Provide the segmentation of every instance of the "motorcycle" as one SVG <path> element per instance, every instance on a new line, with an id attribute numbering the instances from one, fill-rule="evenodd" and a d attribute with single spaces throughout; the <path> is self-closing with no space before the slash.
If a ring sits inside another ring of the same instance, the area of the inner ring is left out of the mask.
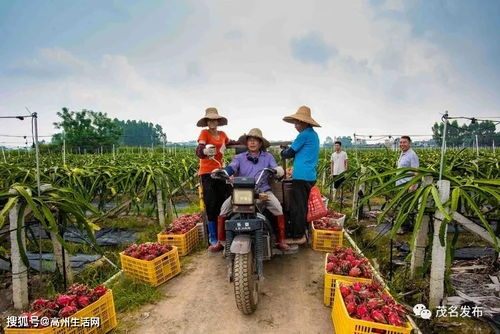
<path id="1" fill-rule="evenodd" d="M 283 255 L 294 254 L 298 252 L 298 245 L 290 245 L 290 250 L 282 251 L 276 247 L 277 235 L 272 223 L 273 216 L 260 208 L 259 202 L 267 199 L 265 194 L 258 191 L 261 181 L 268 177 L 275 177 L 275 169 L 266 168 L 262 170 L 257 178 L 249 177 L 235 177 L 231 183 L 228 174 L 221 170 L 212 173 L 212 178 L 224 179 L 233 186 L 232 197 L 232 213 L 225 222 L 226 244 L 224 250 L 224 254 L 228 261 L 228 280 L 234 284 L 234 295 L 238 309 L 244 314 L 251 314 L 256 310 L 259 299 L 259 287 L 264 277 L 264 269 L 263 262 L 269 260 L 276 255 Z"/>

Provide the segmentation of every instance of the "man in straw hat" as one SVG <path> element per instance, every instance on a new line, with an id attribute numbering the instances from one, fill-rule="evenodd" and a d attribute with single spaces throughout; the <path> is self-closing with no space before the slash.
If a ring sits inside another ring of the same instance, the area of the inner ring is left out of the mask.
<path id="1" fill-rule="evenodd" d="M 292 193 L 290 206 L 291 228 L 291 232 L 292 240 L 287 240 L 287 242 L 301 244 L 306 243 L 305 232 L 307 221 L 307 215 L 309 194 L 317 179 L 316 170 L 318 164 L 320 144 L 318 135 L 312 127 L 321 127 L 311 116 L 311 111 L 309 107 L 305 106 L 301 106 L 296 113 L 283 118 L 284 121 L 295 125 L 295 129 L 300 132 L 290 147 L 285 149 L 281 153 L 281 157 L 289 159 L 294 157 L 292 180 Z"/>
<path id="2" fill-rule="evenodd" d="M 223 153 L 227 145 L 231 143 L 227 135 L 222 131 L 218 130 L 218 126 L 228 125 L 227 119 L 219 114 L 216 108 L 211 107 L 206 109 L 205 116 L 197 122 L 197 127 L 207 127 L 207 129 L 203 129 L 200 134 L 198 140 L 198 145 L 196 149 L 196 154 L 200 159 L 200 164 L 198 173 L 203 191 L 203 198 L 208 220 L 209 241 L 210 245 L 209 250 L 213 251 L 218 250 L 217 241 L 217 219 L 223 202 L 230 195 L 230 190 L 228 186 L 224 181 L 211 178 L 210 174 L 215 169 L 223 167 Z"/>
<path id="3" fill-rule="evenodd" d="M 258 178 L 263 169 L 268 168 L 274 169 L 278 177 L 284 176 L 284 172 L 282 167 L 278 166 L 273 155 L 265 150 L 271 144 L 263 137 L 262 130 L 255 128 L 239 138 L 239 143 L 245 143 L 248 151 L 235 155 L 232 161 L 224 170 L 229 176 L 233 175 L 237 176 Z M 258 205 L 269 210 L 276 218 L 278 230 L 278 247 L 283 250 L 289 250 L 290 248 L 285 242 L 285 219 L 281 205 L 279 201 L 271 191 L 271 187 L 267 179 L 265 178 L 259 181 L 259 193 L 264 193 L 268 199 L 258 201 Z M 222 247 L 221 242 L 225 240 L 224 229 L 225 220 L 232 210 L 231 198 L 228 198 L 222 205 L 220 216 L 218 218 L 218 233 L 220 247 Z"/>

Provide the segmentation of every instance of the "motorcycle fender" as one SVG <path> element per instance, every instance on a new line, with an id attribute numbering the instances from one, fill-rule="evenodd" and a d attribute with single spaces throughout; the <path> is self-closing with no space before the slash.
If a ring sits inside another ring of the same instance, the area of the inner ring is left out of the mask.
<path id="1" fill-rule="evenodd" d="M 250 252 L 251 250 L 251 239 L 250 235 L 237 235 L 233 240 L 231 244 L 230 251 L 231 253 L 236 254 L 246 254 Z"/>

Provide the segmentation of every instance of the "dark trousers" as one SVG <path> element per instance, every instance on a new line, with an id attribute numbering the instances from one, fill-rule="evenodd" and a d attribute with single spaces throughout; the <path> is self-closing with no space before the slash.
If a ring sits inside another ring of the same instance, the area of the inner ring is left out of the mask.
<path id="1" fill-rule="evenodd" d="M 220 212 L 221 207 L 226 198 L 230 196 L 230 186 L 225 183 L 225 181 L 211 178 L 209 174 L 202 174 L 201 177 L 201 182 L 203 190 L 203 198 L 207 215 L 208 221 L 214 221 L 216 222 Z"/>
<path id="2" fill-rule="evenodd" d="M 305 233 L 307 224 L 308 201 L 311 188 L 315 185 L 316 181 L 292 180 L 292 193 L 290 207 L 290 230 L 292 238 L 301 238 Z"/>
<path id="3" fill-rule="evenodd" d="M 338 179 L 338 180 L 334 182 L 334 187 L 335 189 L 339 189 L 341 185 L 345 180 L 345 178 L 343 175 L 342 177 Z M 333 176 L 335 177 L 338 175 Z"/>

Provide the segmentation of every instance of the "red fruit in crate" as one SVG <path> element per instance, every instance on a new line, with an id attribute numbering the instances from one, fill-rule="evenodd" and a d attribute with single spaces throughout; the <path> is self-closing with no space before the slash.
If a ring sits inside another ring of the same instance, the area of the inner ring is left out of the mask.
<path id="1" fill-rule="evenodd" d="M 76 284 L 72 284 L 68 289 L 68 294 L 73 295 L 81 296 L 90 294 L 90 290 L 86 285 L 82 284 L 74 283 Z"/>
<path id="2" fill-rule="evenodd" d="M 360 276 L 361 272 L 361 270 L 357 267 L 353 267 L 349 272 L 349 276 L 356 277 Z"/>
<path id="3" fill-rule="evenodd" d="M 326 271 L 329 272 L 333 271 L 334 267 L 334 264 L 332 262 L 328 262 L 330 263 L 327 263 L 326 267 Z"/>
<path id="4" fill-rule="evenodd" d="M 73 306 L 66 306 L 60 310 L 58 315 L 59 315 L 60 318 L 65 318 L 69 317 L 75 313 L 77 312 L 77 308 Z"/>
<path id="5" fill-rule="evenodd" d="M 366 315 L 362 317 L 361 320 L 373 322 L 373 319 L 368 315 Z"/>
<path id="6" fill-rule="evenodd" d="M 393 310 L 401 317 L 405 317 L 406 315 L 406 311 L 403 306 L 399 304 L 395 304 L 393 307 Z"/>
<path id="7" fill-rule="evenodd" d="M 346 304 L 346 308 L 349 314 L 353 314 L 356 310 L 356 304 L 354 302 L 350 302 Z"/>
<path id="8" fill-rule="evenodd" d="M 49 301 L 45 306 L 46 309 L 53 310 L 58 310 L 60 307 L 57 305 L 58 304 L 52 301 Z"/>
<path id="9" fill-rule="evenodd" d="M 383 293 L 381 296 L 382 299 L 388 304 L 394 304 L 395 302 L 393 298 L 389 295 L 387 293 Z"/>
<path id="10" fill-rule="evenodd" d="M 386 330 L 378 329 L 372 329 L 372 332 L 375 333 L 382 334 L 386 334 Z"/>
<path id="11" fill-rule="evenodd" d="M 380 290 L 382 289 L 382 285 L 378 282 L 376 281 L 372 281 L 372 283 L 368 285 L 368 289 L 371 291 L 375 292 Z"/>
<path id="12" fill-rule="evenodd" d="M 58 297 L 57 295 L 55 302 L 61 307 L 69 305 L 74 301 L 76 296 L 63 295 L 59 295 Z"/>
<path id="13" fill-rule="evenodd" d="M 386 305 L 382 306 L 380 310 L 384 315 L 388 315 L 391 311 L 390 307 Z"/>
<path id="14" fill-rule="evenodd" d="M 350 302 L 352 302 L 356 303 L 356 296 L 352 293 L 344 297 L 344 301 L 346 304 Z"/>
<path id="15" fill-rule="evenodd" d="M 346 297 L 351 294 L 351 290 L 348 286 L 342 285 L 341 284 L 340 288 L 339 288 L 341 293 L 343 297 Z"/>
<path id="16" fill-rule="evenodd" d="M 361 291 L 363 286 L 362 285 L 361 283 L 357 282 L 356 282 L 352 284 L 352 289 L 357 292 Z"/>
<path id="17" fill-rule="evenodd" d="M 90 303 L 91 302 L 89 297 L 85 296 L 80 296 L 78 297 L 77 298 L 77 303 L 79 307 L 79 308 L 83 308 L 89 305 Z"/>
<path id="18" fill-rule="evenodd" d="M 107 288 L 101 284 L 93 289 L 93 293 L 99 297 L 103 296 L 107 292 Z"/>
<path id="19" fill-rule="evenodd" d="M 354 259 L 351 263 L 353 267 L 359 267 L 361 263 L 361 261 L 357 259 Z"/>
<path id="20" fill-rule="evenodd" d="M 350 262 L 352 264 L 353 261 L 357 259 L 351 254 L 347 254 L 345 258 L 345 260 Z"/>
<path id="21" fill-rule="evenodd" d="M 375 298 L 372 298 L 368 300 L 367 304 L 367 308 L 370 310 L 380 307 L 381 303 L 383 303 L 384 302 L 379 299 Z"/>
<path id="22" fill-rule="evenodd" d="M 387 321 L 388 319 L 389 324 L 396 326 L 398 326 L 403 327 L 404 325 L 403 323 L 396 313 L 391 311 L 387 316 Z"/>
<path id="23" fill-rule="evenodd" d="M 385 318 L 383 313 L 377 310 L 372 310 L 370 315 L 376 322 L 383 323 L 387 323 L 386 319 Z"/>
<path id="24" fill-rule="evenodd" d="M 367 309 L 366 305 L 365 304 L 361 304 L 363 305 L 358 306 L 356 310 L 356 314 L 360 317 L 362 317 L 366 315 L 367 315 L 368 310 Z"/>
<path id="25" fill-rule="evenodd" d="M 36 311 L 40 310 L 46 307 L 46 305 L 49 301 L 45 299 L 40 298 L 40 299 L 35 300 L 31 305 L 32 309 Z"/>
<path id="26" fill-rule="evenodd" d="M 157 256 L 151 254 L 146 256 L 143 258 L 147 261 L 150 261 L 155 259 L 156 257 Z"/>

